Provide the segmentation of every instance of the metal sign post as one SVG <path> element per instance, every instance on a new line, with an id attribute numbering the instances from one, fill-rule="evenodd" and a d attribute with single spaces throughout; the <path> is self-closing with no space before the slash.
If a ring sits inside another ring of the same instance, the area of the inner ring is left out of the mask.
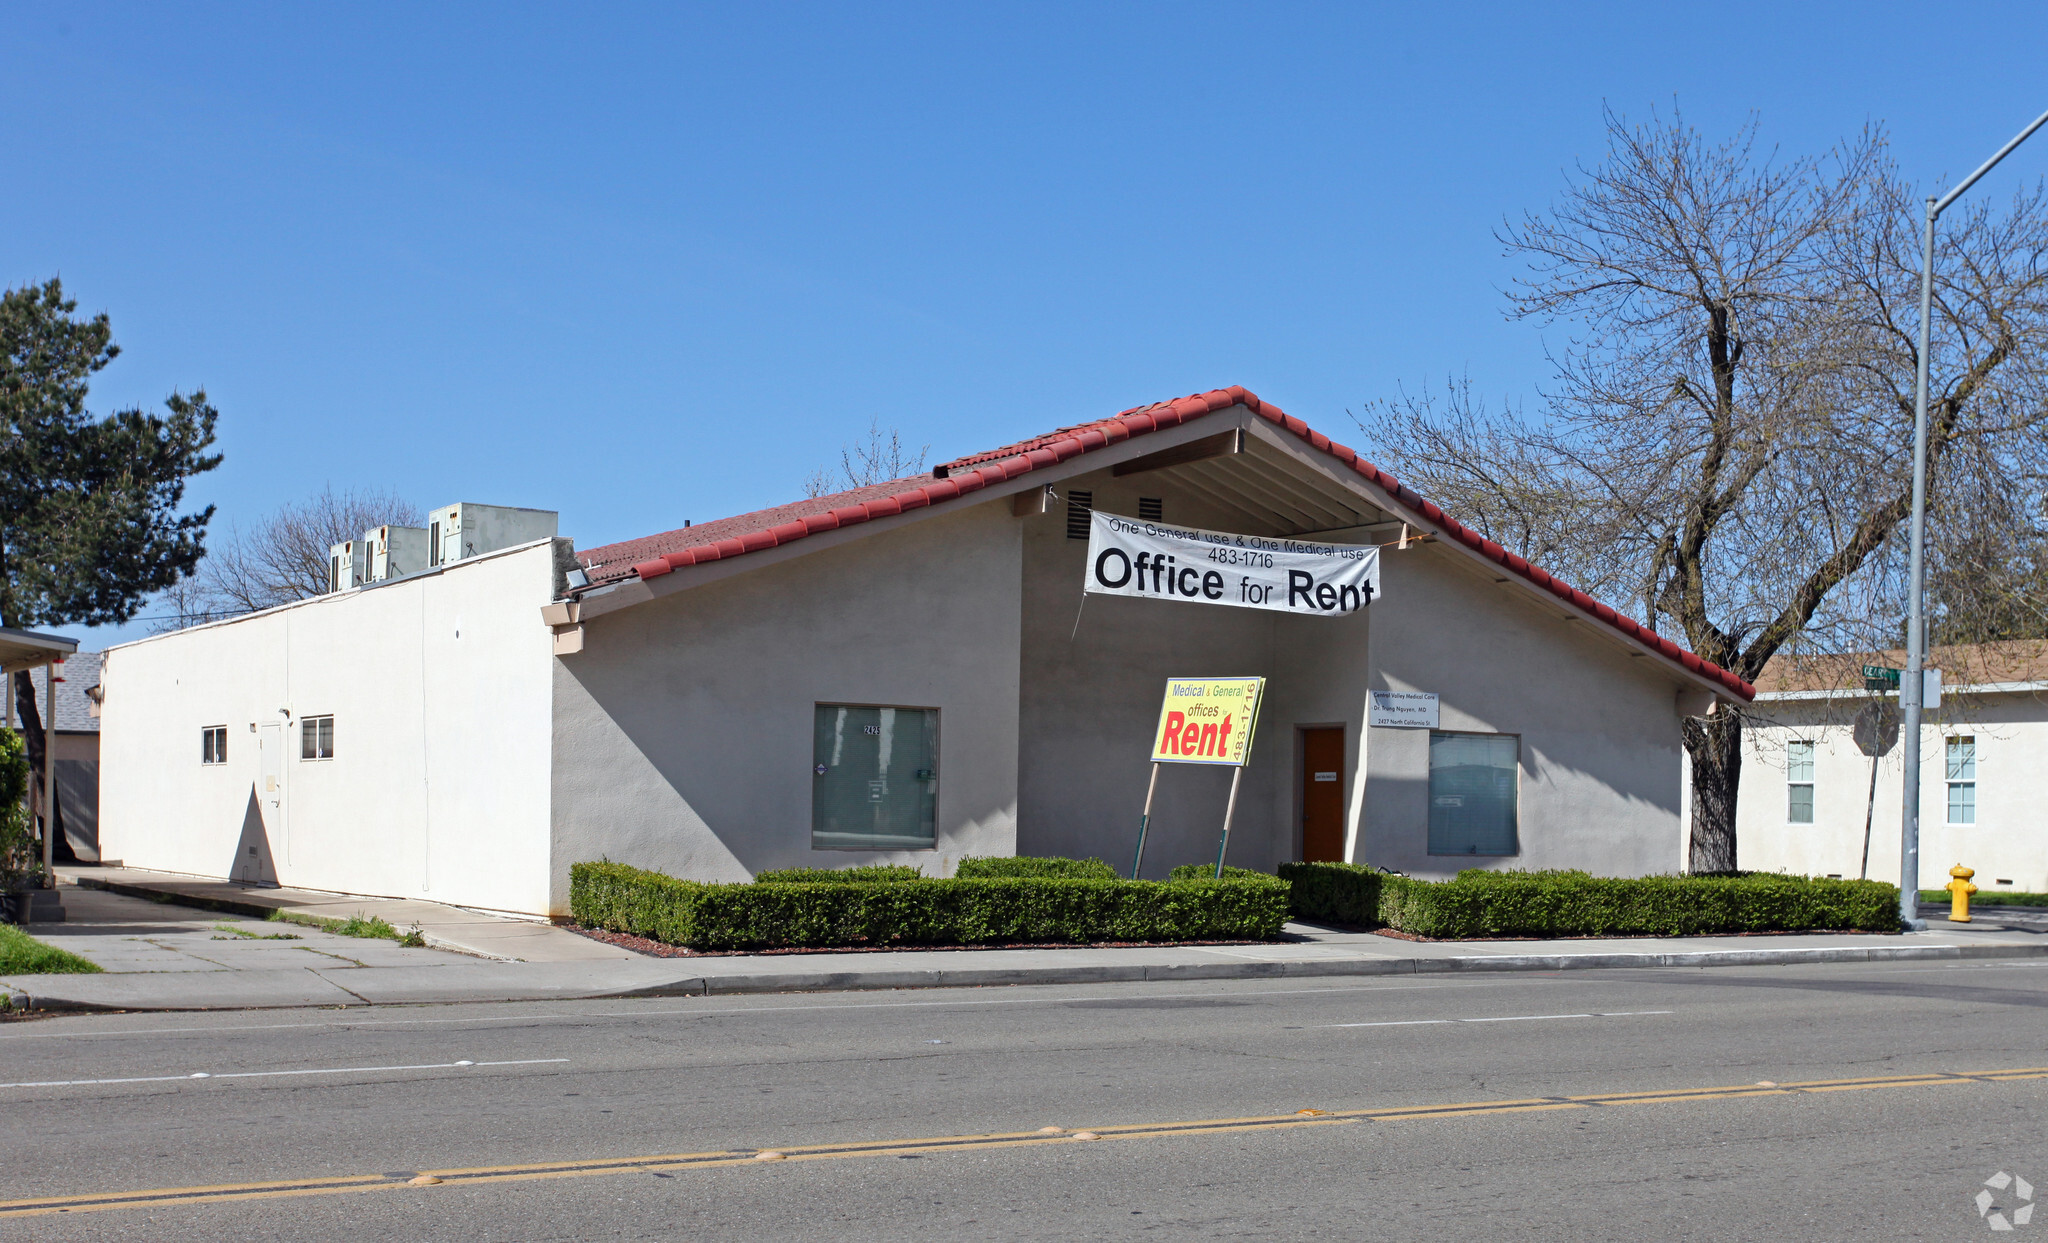
<path id="1" fill-rule="evenodd" d="M 1903 756 L 1901 870 L 1899 897 L 1901 922 L 1908 928 L 1925 929 L 1917 910 L 1922 723 L 1926 689 L 1922 674 L 1926 649 L 1924 556 L 1929 428 L 1927 410 L 1935 226 L 1940 213 L 2038 129 L 2048 122 L 2045 111 L 1968 177 L 1940 198 L 1928 197 L 1925 208 L 1918 332 L 1919 346 L 1915 381 L 1914 436 L 1908 572 L 1907 659 L 1900 690 L 1906 745 Z"/>
<path id="2" fill-rule="evenodd" d="M 1900 725 L 1898 714 L 1890 704 L 1879 700 L 1866 705 L 1856 717 L 1852 732 L 1854 743 L 1870 760 L 1870 781 L 1866 807 L 1866 823 L 1858 879 L 1868 879 L 1868 859 L 1874 814 L 1875 791 L 1880 757 L 1888 753 L 1897 742 Z M 1865 667 L 1866 679 L 1870 677 L 1870 667 Z"/>
<path id="3" fill-rule="evenodd" d="M 1238 766 L 1234 771 L 1224 819 L 1215 869 L 1214 878 L 1221 879 L 1229 836 L 1243 770 L 1243 766 Z"/>
<path id="4" fill-rule="evenodd" d="M 1151 809 L 1160 771 L 1160 764 L 1156 761 L 1152 766 L 1152 771 L 1141 820 L 1131 876 L 1133 880 L 1139 879 Z"/>

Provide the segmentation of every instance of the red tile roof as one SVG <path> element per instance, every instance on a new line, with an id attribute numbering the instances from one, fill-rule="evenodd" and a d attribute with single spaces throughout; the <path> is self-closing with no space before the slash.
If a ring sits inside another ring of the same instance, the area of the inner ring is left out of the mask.
<path id="1" fill-rule="evenodd" d="M 1335 442 L 1238 385 L 1125 411 L 1109 418 L 1055 430 L 1032 439 L 937 465 L 932 472 L 588 550 L 578 554 L 594 585 L 629 578 L 651 579 L 684 567 L 743 555 L 826 531 L 945 502 L 1138 435 L 1178 425 L 1238 404 L 1354 469 L 1439 530 L 1442 539 L 1460 542 L 1696 675 L 1718 683 L 1743 700 L 1753 699 L 1756 688 L 1732 673 L 1706 661 L 1470 530 L 1349 448 Z"/>

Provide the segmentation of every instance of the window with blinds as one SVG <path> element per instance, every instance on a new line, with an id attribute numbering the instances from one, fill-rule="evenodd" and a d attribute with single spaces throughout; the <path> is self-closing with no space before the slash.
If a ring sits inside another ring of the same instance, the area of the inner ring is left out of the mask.
<path id="1" fill-rule="evenodd" d="M 1809 740 L 1794 740 L 1787 744 L 1788 822 L 1792 824 L 1814 824 L 1815 768 L 1815 743 Z"/>
<path id="2" fill-rule="evenodd" d="M 1431 855 L 1509 856 L 1518 854 L 1518 785 L 1519 737 L 1512 735 L 1432 732 L 1429 741 L 1429 813 L 1428 850 Z"/>
<path id="3" fill-rule="evenodd" d="M 886 850 L 935 848 L 938 709 L 819 704 L 815 707 L 813 786 L 813 850 Z"/>
<path id="4" fill-rule="evenodd" d="M 1975 741 L 1973 735 L 1946 739 L 1947 824 L 1976 824 L 1976 764 Z"/>

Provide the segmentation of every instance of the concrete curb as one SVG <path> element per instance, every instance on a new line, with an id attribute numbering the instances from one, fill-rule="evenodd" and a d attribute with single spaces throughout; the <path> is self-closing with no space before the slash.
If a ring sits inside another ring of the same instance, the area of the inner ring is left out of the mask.
<path id="1" fill-rule="evenodd" d="M 200 895 L 189 895 L 152 887 L 81 877 L 75 881 L 78 888 L 98 890 L 143 899 L 163 905 L 182 906 L 266 920 L 278 906 Z"/>
<path id="2" fill-rule="evenodd" d="M 112 984 L 133 986 L 136 975 L 49 977 L 50 995 L 19 979 L 4 985 L 16 1007 L 49 1011 L 143 1011 L 224 1010 L 617 999 L 636 997 L 700 996 L 1012 986 L 1268 979 L 1327 979 L 1403 975 L 1633 969 L 1694 969 L 1836 963 L 1934 962 L 2048 957 L 2048 943 L 1720 950 L 1684 952 L 1482 955 L 1423 958 L 1312 959 L 1162 964 L 1072 964 L 1037 967 L 882 969 L 870 971 L 788 971 L 690 975 L 620 987 L 581 983 L 566 987 L 502 978 L 441 979 L 377 985 L 368 977 L 379 968 L 310 974 L 337 991 L 313 990 L 310 978 L 288 995 L 261 996 L 267 987 L 243 975 L 240 989 L 224 986 L 224 973 L 192 973 L 188 980 L 169 973 L 152 977 L 162 996 L 88 996 Z M 78 982 L 81 992 L 65 996 L 64 981 Z M 506 968 L 479 963 L 476 969 L 501 974 Z M 332 976 L 348 977 L 349 988 Z"/>
<path id="3" fill-rule="evenodd" d="M 894 970 L 867 972 L 787 973 L 693 977 L 656 985 L 592 994 L 617 997 L 733 994 L 1028 985 L 1252 979 L 1294 979 L 1447 973 L 1528 972 L 1599 969 L 1667 969 L 1840 963 L 2048 957 L 2048 945 L 1985 945 L 1815 948 L 1648 953 L 1494 955 L 1435 958 L 1267 961 L 1144 965 L 1064 966 L 1035 968 Z"/>

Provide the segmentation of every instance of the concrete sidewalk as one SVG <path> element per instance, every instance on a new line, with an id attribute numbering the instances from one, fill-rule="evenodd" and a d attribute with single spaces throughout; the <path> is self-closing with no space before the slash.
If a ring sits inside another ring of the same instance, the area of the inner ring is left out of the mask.
<path id="1" fill-rule="evenodd" d="M 291 942 L 259 939 L 282 924 L 242 922 L 243 935 L 221 927 L 223 916 L 102 891 L 68 889 L 71 920 L 30 927 L 32 934 L 98 962 L 106 974 L 0 977 L 16 1005 L 35 1008 L 157 1010 L 377 1005 L 973 986 L 1332 977 L 1430 973 L 1780 965 L 1803 963 L 2004 959 L 2048 956 L 2048 934 L 1979 925 L 1897 936 L 1817 935 L 1556 941 L 1426 943 L 1291 924 L 1286 943 L 1225 946 L 965 950 L 657 958 L 623 952 L 576 936 L 609 956 L 581 961 L 495 961 L 293 928 Z"/>
<path id="2" fill-rule="evenodd" d="M 67 896 L 72 886 L 262 919 L 275 910 L 341 921 L 356 915 L 381 918 L 402 932 L 417 928 L 427 946 L 482 958 L 511 962 L 595 962 L 637 960 L 640 956 L 539 921 L 489 914 L 422 900 L 363 897 L 206 879 L 136 869 L 75 866 L 55 869 Z"/>

